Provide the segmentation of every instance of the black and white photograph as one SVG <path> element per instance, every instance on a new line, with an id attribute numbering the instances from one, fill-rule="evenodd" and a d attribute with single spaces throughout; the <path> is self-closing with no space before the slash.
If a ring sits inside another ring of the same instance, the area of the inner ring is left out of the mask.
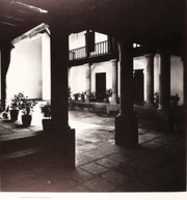
<path id="1" fill-rule="evenodd" d="M 55 194 L 101 194 L 114 195 L 120 194 L 186 193 L 186 142 L 187 120 L 186 104 L 187 100 L 187 72 L 186 31 L 187 24 L 185 20 L 186 0 L 0 0 L 0 194 L 12 195 L 18 193 L 34 195 L 41 194 L 43 198 Z"/>

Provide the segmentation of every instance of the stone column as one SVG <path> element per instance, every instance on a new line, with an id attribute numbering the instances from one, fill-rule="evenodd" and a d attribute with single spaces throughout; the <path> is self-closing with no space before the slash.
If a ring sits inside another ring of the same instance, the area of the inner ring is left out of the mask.
<path id="1" fill-rule="evenodd" d="M 89 97 L 91 93 L 91 64 L 92 63 L 88 62 L 88 66 L 87 77 L 87 84 L 88 88 L 87 93 L 87 97 L 86 101 L 89 102 Z"/>
<path id="2" fill-rule="evenodd" d="M 146 75 L 147 74 L 146 88 L 147 98 L 146 97 L 148 105 L 153 105 L 154 97 L 154 54 L 150 54 L 150 55 L 145 56 L 147 57 Z"/>
<path id="3" fill-rule="evenodd" d="M 69 60 L 68 55 L 69 51 L 68 46 L 68 35 L 63 31 L 61 31 L 61 27 L 50 27 L 51 33 L 51 97 L 52 119 L 53 131 L 52 135 L 53 141 L 53 151 L 55 148 L 56 152 L 54 152 L 64 160 L 68 161 L 68 165 L 72 168 L 75 164 L 75 131 L 69 127 L 68 120 L 68 70 Z"/>
<path id="4" fill-rule="evenodd" d="M 121 145 L 127 147 L 135 147 L 138 143 L 138 129 L 137 120 L 136 116 L 134 112 L 133 105 L 134 100 L 133 99 L 133 91 L 134 93 L 133 84 L 133 48 L 132 43 L 124 43 L 122 42 L 119 44 L 120 62 L 121 67 L 120 72 L 121 85 L 120 90 L 121 95 L 120 102 L 120 114 L 115 120 L 115 126 L 116 130 L 115 139 L 116 144 Z"/>
<path id="5" fill-rule="evenodd" d="M 159 109 L 163 110 L 167 110 L 169 109 L 170 101 L 170 54 L 166 52 L 162 52 L 160 55 L 160 81 L 159 88 L 160 86 L 159 101 Z"/>
<path id="6" fill-rule="evenodd" d="M 7 43 L 9 44 L 3 45 L 3 47 L 1 49 L 1 109 L 4 110 L 6 109 L 6 76 L 10 62 L 11 50 L 13 46 L 12 47 L 11 43 Z"/>
<path id="7" fill-rule="evenodd" d="M 118 96 L 118 61 L 119 60 L 115 59 L 111 61 L 112 63 L 112 95 L 111 102 L 109 103 L 113 104 L 117 104 L 118 98 L 117 100 Z"/>

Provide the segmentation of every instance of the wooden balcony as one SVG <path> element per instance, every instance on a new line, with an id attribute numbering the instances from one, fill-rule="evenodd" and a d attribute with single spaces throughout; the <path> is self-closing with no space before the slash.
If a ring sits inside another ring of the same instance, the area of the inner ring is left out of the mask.
<path id="1" fill-rule="evenodd" d="M 87 55 L 86 46 L 75 49 L 69 51 L 69 57 L 70 65 L 76 65 L 83 64 L 89 62 L 99 62 L 111 59 L 114 55 L 112 51 L 112 48 L 110 48 L 110 44 L 109 44 L 108 40 L 100 42 L 99 42 L 95 44 L 95 51 L 91 52 L 88 54 Z"/>
<path id="2" fill-rule="evenodd" d="M 81 48 L 74 49 L 69 51 L 69 59 L 70 61 L 82 59 L 87 57 L 86 52 L 86 47 L 79 47 Z"/>

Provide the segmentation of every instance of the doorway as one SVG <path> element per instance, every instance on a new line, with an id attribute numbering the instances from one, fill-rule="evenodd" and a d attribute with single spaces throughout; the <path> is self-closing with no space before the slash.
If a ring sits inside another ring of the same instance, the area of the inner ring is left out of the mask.
<path id="1" fill-rule="evenodd" d="M 96 73 L 96 100 L 100 102 L 104 101 L 104 100 L 106 97 L 106 73 Z"/>
<path id="2" fill-rule="evenodd" d="M 138 104 L 142 104 L 144 101 L 144 77 L 143 70 L 141 69 L 139 70 L 135 70 L 134 73 L 134 103 Z"/>

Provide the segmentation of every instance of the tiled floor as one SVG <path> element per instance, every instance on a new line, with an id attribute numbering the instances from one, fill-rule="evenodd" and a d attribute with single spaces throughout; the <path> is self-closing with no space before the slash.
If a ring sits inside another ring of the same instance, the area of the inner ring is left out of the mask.
<path id="1" fill-rule="evenodd" d="M 52 154 L 36 154 L 14 159 L 10 159 L 5 161 L 1 161 L 1 191 L 55 192 L 115 192 L 138 191 L 180 191 L 185 189 L 185 172 L 186 168 L 185 157 L 185 135 L 181 133 L 167 133 L 144 128 L 139 128 L 139 147 L 135 149 L 126 149 L 118 147 L 114 143 L 114 119 L 111 117 L 101 116 L 91 113 L 72 111 L 70 113 L 70 123 L 71 127 L 76 128 L 76 170 L 64 169 L 62 160 L 56 157 Z M 17 137 L 22 135 L 26 136 L 36 134 L 36 130 L 41 130 L 41 126 L 33 126 L 28 129 L 22 129 L 8 123 L 0 122 L 0 139 L 6 139 L 5 135 L 10 138 Z"/>

